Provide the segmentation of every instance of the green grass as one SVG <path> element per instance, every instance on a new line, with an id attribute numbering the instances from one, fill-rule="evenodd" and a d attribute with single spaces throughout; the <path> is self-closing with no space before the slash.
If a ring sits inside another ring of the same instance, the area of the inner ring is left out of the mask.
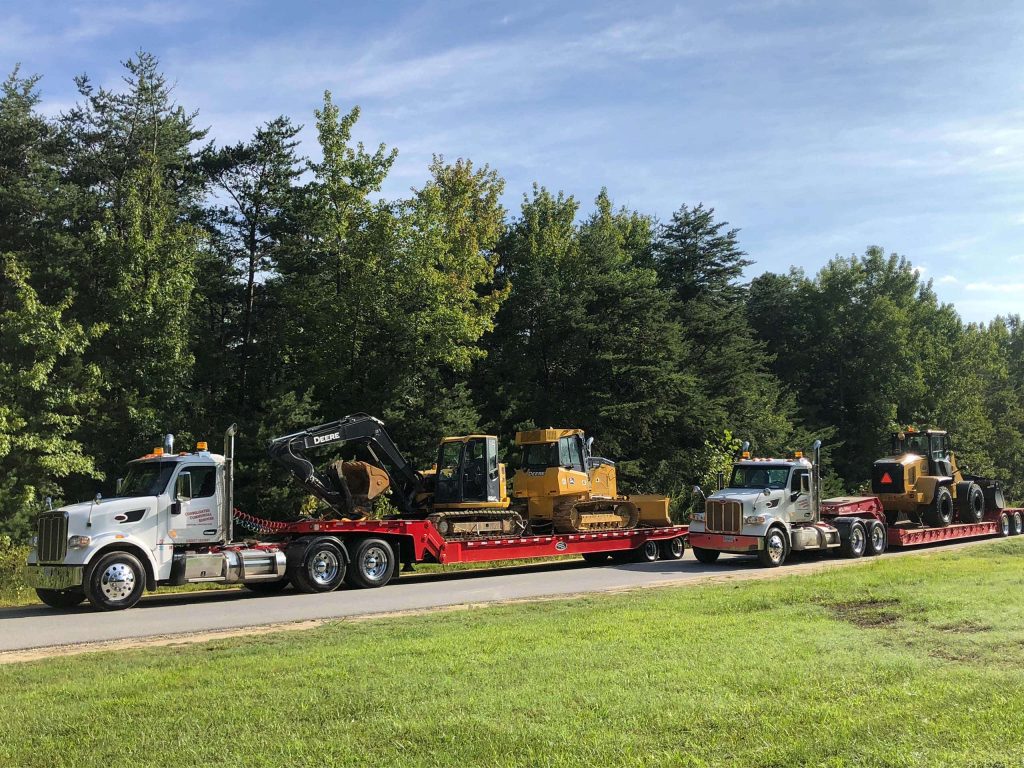
<path id="1" fill-rule="evenodd" d="M 0 766 L 160 765 L 171 766 L 242 765 L 504 766 L 508 765 L 753 766 L 1022 766 L 1024 755 L 1024 540 L 1017 538 L 951 552 L 879 559 L 871 564 L 782 579 L 677 588 L 363 622 L 339 622 L 314 630 L 169 648 L 92 654 L 0 667 Z"/>

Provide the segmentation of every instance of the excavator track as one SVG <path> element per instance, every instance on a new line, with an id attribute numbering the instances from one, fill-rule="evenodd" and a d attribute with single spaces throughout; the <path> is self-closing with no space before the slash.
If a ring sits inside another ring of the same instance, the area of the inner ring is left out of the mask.
<path id="1" fill-rule="evenodd" d="M 427 518 L 445 539 L 457 539 L 472 538 L 483 535 L 506 534 L 517 536 L 522 534 L 526 528 L 526 524 L 519 512 L 506 508 L 497 509 L 463 510 L 454 510 L 431 513 Z"/>
<path id="2" fill-rule="evenodd" d="M 588 501 L 559 503 L 555 508 L 552 521 L 554 529 L 557 533 L 580 533 L 596 531 L 631 529 L 637 527 L 639 519 L 639 511 L 636 505 L 628 501 L 613 499 L 595 499 Z"/>

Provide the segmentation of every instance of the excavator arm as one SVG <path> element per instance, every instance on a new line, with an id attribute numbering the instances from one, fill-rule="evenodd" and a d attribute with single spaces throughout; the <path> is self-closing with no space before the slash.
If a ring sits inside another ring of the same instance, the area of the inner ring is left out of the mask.
<path id="1" fill-rule="evenodd" d="M 335 464 L 333 473 L 316 467 L 306 456 L 308 450 L 350 443 L 362 448 L 372 459 L 371 465 L 385 472 L 393 493 L 393 502 L 400 512 L 408 516 L 418 513 L 416 497 L 423 491 L 423 479 L 403 456 L 380 420 L 361 412 L 338 420 L 272 439 L 267 448 L 271 459 L 289 470 L 308 491 L 326 503 L 341 516 L 355 518 L 365 516 L 365 511 L 353 500 L 356 495 L 367 495 L 365 488 L 351 488 L 352 473 L 342 470 L 354 464 L 350 462 Z M 368 473 L 363 484 L 368 486 L 373 498 L 374 473 Z M 382 485 L 377 492 L 387 487 Z"/>

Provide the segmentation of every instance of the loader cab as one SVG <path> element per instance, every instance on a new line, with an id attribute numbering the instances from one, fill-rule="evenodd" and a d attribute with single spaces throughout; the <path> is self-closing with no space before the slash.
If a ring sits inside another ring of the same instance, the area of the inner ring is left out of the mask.
<path id="1" fill-rule="evenodd" d="M 496 505 L 502 502 L 504 495 L 503 467 L 498 463 L 497 438 L 493 436 L 473 435 L 469 436 L 444 438 L 438 452 L 434 497 L 434 506 L 473 505 Z"/>
<path id="2" fill-rule="evenodd" d="M 952 476 L 955 471 L 949 437 L 947 432 L 942 430 L 934 430 L 916 431 L 909 428 L 892 435 L 892 452 L 894 456 L 913 454 L 921 457 L 927 461 L 928 467 L 928 474 L 932 476 Z"/>

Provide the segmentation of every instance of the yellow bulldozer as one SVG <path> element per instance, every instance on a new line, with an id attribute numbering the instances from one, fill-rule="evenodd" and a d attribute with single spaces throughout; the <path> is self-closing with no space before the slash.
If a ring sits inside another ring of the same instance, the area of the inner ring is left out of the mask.
<path id="1" fill-rule="evenodd" d="M 619 495 L 615 465 L 609 460 L 591 455 L 592 439 L 587 439 L 582 429 L 560 429 L 549 428 L 517 432 L 514 443 L 520 450 L 519 464 L 513 479 L 513 500 L 525 505 L 526 516 L 532 531 L 547 529 L 560 533 L 570 533 L 627 529 L 642 526 L 670 525 L 668 497 L 652 495 Z"/>
<path id="2" fill-rule="evenodd" d="M 1001 510 L 1006 504 L 999 484 L 991 479 L 965 473 L 959 465 L 946 431 L 934 429 L 920 431 L 910 426 L 892 434 L 890 455 L 874 462 L 872 473 L 872 491 L 881 501 L 889 525 L 894 525 L 903 518 L 915 523 L 936 527 L 946 527 L 956 519 L 963 523 L 981 522 L 987 512 Z"/>

